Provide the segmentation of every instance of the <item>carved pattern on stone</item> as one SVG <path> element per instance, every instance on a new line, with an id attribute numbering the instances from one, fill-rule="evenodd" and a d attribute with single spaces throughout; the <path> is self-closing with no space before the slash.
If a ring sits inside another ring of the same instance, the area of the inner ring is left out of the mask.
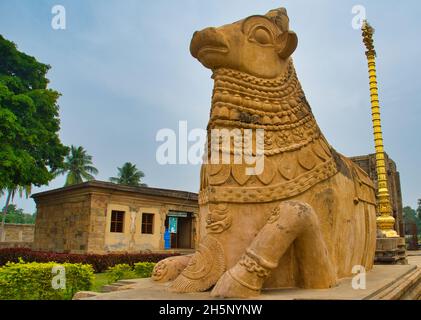
<path id="1" fill-rule="evenodd" d="M 281 207 L 277 206 L 273 209 L 271 216 L 269 218 L 267 223 L 270 224 L 272 224 L 276 222 L 279 218 L 281 213 L 280 208 Z"/>
<path id="2" fill-rule="evenodd" d="M 231 227 L 232 221 L 232 217 L 230 213 L 226 204 L 221 204 L 217 205 L 210 205 L 210 211 L 208 215 L 206 220 L 207 224 L 206 228 L 209 234 L 214 233 L 221 233 Z"/>
<path id="3" fill-rule="evenodd" d="M 222 245 L 213 236 L 206 236 L 200 244 L 198 249 L 189 262 L 186 268 L 171 284 L 169 289 L 172 291 L 185 293 L 192 292 L 199 292 L 207 290 L 214 285 L 225 271 L 226 270 L 224 250 Z"/>
<path id="4" fill-rule="evenodd" d="M 275 170 L 271 160 L 268 159 L 270 158 L 265 158 L 264 166 L 264 170 L 261 175 L 257 175 L 258 180 L 264 184 L 265 185 L 269 185 L 273 180 L 274 179 L 276 170 Z"/>
<path id="5" fill-rule="evenodd" d="M 317 161 L 313 152 L 314 151 L 309 150 L 309 148 L 302 148 L 298 154 L 298 161 L 301 166 L 307 170 L 309 170 L 313 169 L 316 165 L 316 161 Z"/>
<path id="6" fill-rule="evenodd" d="M 157 281 L 161 281 L 165 278 L 168 273 L 169 268 L 168 267 L 168 261 L 166 260 L 162 260 L 156 264 L 153 270 L 152 276 L 152 280 Z"/>
<path id="7" fill-rule="evenodd" d="M 284 178 L 288 180 L 291 180 L 295 178 L 298 167 L 295 165 L 297 160 L 296 159 L 297 155 L 294 153 L 285 153 L 284 155 L 283 153 L 281 160 L 279 161 L 278 168 L 279 171 Z"/>
<path id="8" fill-rule="evenodd" d="M 337 167 L 332 159 L 317 166 L 312 170 L 304 173 L 290 181 L 263 187 L 220 187 L 212 186 L 202 190 L 199 194 L 199 204 L 202 205 L 211 202 L 242 203 L 249 203 L 270 202 L 285 199 L 299 194 L 307 190 L 318 183 L 323 181 L 331 177 L 337 173 Z"/>
<path id="9" fill-rule="evenodd" d="M 246 184 L 251 177 L 251 175 L 247 175 L 246 173 L 245 166 L 241 165 L 235 165 L 235 164 L 231 166 L 232 176 L 237 183 L 239 184 L 237 185 L 243 186 Z"/>
<path id="10" fill-rule="evenodd" d="M 296 150 L 308 144 L 320 136 L 320 131 L 309 109 L 307 101 L 297 78 L 292 62 L 290 63 L 287 76 L 269 80 L 260 79 L 238 71 L 226 69 L 216 70 L 214 74 L 215 86 L 212 102 L 211 119 L 208 126 L 209 129 L 223 128 L 258 129 L 265 129 L 267 135 L 271 133 L 272 137 L 264 138 L 272 142 L 265 146 L 265 155 L 274 155 L 287 151 Z M 233 153 L 233 148 L 224 151 Z M 258 87 L 254 83 L 259 83 Z M 218 150 L 222 149 L 220 145 Z"/>
<path id="11" fill-rule="evenodd" d="M 317 140 L 319 141 L 315 141 L 312 145 L 312 148 L 314 152 L 317 156 L 323 160 L 326 160 L 330 158 L 330 155 L 326 153 L 325 149 L 320 145 L 323 143 L 321 140 Z"/>
<path id="12" fill-rule="evenodd" d="M 212 164 L 207 167 L 211 166 L 211 171 L 208 180 L 211 185 L 219 185 L 223 184 L 227 181 L 230 176 L 231 170 L 230 165 L 222 164 Z M 211 172 L 217 172 L 215 173 L 211 174 L 213 173 Z"/>
<path id="13" fill-rule="evenodd" d="M 251 125 L 244 129 L 265 129 L 265 144 L 264 153 L 266 156 L 270 156 L 280 154 L 284 152 L 293 151 L 297 150 L 310 144 L 310 143 L 319 139 L 320 135 L 317 127 L 310 124 L 307 129 L 304 125 L 293 128 L 290 130 L 274 130 L 270 131 L 266 128 L 262 128 L 252 125 Z M 210 152 L 216 152 L 221 151 L 225 153 L 250 155 L 254 155 L 247 148 L 237 151 L 231 143 L 230 151 L 226 149 L 220 141 L 219 147 L 217 144 L 210 147 Z"/>
<path id="14" fill-rule="evenodd" d="M 259 263 L 252 258 L 252 257 L 247 254 L 244 254 L 241 259 L 240 258 L 239 264 L 245 267 L 248 272 L 256 274 L 257 276 L 261 278 L 265 278 L 269 276 L 270 274 L 270 270 L 265 268 L 258 264 Z"/>
<path id="15" fill-rule="evenodd" d="M 191 258 L 191 255 L 187 256 L 181 256 L 173 257 L 162 260 L 156 264 L 153 270 L 152 276 L 152 280 L 159 282 L 165 282 L 174 280 L 186 267 Z"/>
<path id="16" fill-rule="evenodd" d="M 311 172 L 319 166 L 330 161 L 332 157 L 326 153 L 322 147 L 323 142 L 319 140 L 296 152 L 286 152 L 278 156 L 264 158 L 264 171 L 256 177 L 262 186 L 270 185 L 274 179 L 276 175 L 280 176 L 279 180 L 293 180 L 297 175 L 299 171 L 305 170 Z M 213 172 L 215 175 L 208 175 L 208 185 L 215 186 L 219 186 L 223 184 L 234 187 L 239 186 L 244 186 L 248 187 L 248 182 L 251 181 L 255 184 L 256 180 L 250 180 L 251 176 L 246 174 L 246 168 L 252 166 L 246 164 L 240 165 L 234 164 L 230 164 L 213 165 L 205 165 L 212 170 L 204 169 L 203 173 L 205 176 L 209 172 Z M 201 184 L 202 191 L 206 184 Z M 234 178 L 228 183 L 230 177 Z"/>

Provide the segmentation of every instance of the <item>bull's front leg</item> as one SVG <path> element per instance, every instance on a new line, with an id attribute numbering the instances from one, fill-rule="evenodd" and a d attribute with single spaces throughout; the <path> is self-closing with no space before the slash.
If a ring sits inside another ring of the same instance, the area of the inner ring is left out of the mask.
<path id="1" fill-rule="evenodd" d="M 211 294 L 216 297 L 243 298 L 259 295 L 265 280 L 270 276 L 271 271 L 277 267 L 280 259 L 294 242 L 295 252 L 299 266 L 300 283 L 303 288 L 327 288 L 333 286 L 336 282 L 336 274 L 329 257 L 325 243 L 322 236 L 317 216 L 312 208 L 307 204 L 295 201 L 288 201 L 281 204 L 276 208 L 266 224 L 259 233 L 236 265 L 224 273 L 215 286 Z"/>

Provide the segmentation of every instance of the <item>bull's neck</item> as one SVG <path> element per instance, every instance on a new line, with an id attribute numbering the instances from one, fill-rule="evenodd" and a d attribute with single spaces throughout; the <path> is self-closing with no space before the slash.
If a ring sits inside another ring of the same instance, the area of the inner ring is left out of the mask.
<path id="1" fill-rule="evenodd" d="M 260 78 L 241 72 L 229 69 L 219 69 L 214 71 L 213 78 L 215 83 L 213 92 L 211 114 L 208 130 L 219 128 L 265 129 L 265 145 L 272 135 L 276 144 L 275 149 L 279 151 L 284 150 L 289 150 L 294 146 L 302 145 L 303 141 L 309 142 L 319 137 L 321 134 L 297 77 L 292 61 L 290 61 L 287 69 L 283 75 L 273 79 Z"/>

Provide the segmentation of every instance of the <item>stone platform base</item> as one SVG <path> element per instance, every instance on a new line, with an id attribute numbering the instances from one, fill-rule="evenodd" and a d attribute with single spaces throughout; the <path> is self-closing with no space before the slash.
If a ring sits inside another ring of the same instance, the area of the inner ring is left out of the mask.
<path id="1" fill-rule="evenodd" d="M 261 296 L 254 300 L 328 300 L 376 300 L 421 299 L 421 256 L 409 256 L 410 265 L 376 265 L 372 271 L 367 274 L 366 281 L 366 289 L 355 290 L 352 286 L 352 278 L 348 278 L 341 280 L 337 287 L 329 289 L 318 290 L 312 289 L 307 290 L 294 288 L 278 290 L 267 290 L 263 291 Z M 126 286 L 121 286 L 118 291 L 103 294 L 88 292 L 82 292 L 77 294 L 74 299 L 99 300 L 208 300 L 212 299 L 209 292 L 188 294 L 177 294 L 166 291 L 168 284 L 159 284 L 148 278 L 144 279 L 130 280 L 130 284 Z"/>
<path id="2" fill-rule="evenodd" d="M 388 265 L 393 264 L 408 264 L 407 257 L 406 258 L 405 238 L 378 238 L 376 243 L 375 264 L 384 264 Z"/>

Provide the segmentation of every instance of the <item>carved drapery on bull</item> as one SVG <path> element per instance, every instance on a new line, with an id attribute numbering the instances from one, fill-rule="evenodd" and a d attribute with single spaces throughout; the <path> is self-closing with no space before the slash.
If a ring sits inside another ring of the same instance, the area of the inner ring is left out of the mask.
<path id="1" fill-rule="evenodd" d="M 291 57 L 298 44 L 297 35 L 289 29 L 289 20 L 285 8 L 270 11 L 264 16 L 256 15 L 220 28 L 208 28 L 194 34 L 190 48 L 192 55 L 213 72 L 214 87 L 208 133 L 209 138 L 213 129 L 264 130 L 264 170 L 255 176 L 246 174 L 247 164 L 224 164 L 208 162 L 202 166 L 199 198 L 202 240 L 196 253 L 190 257 L 171 258 L 158 263 L 153 278 L 157 281 L 172 281 L 169 289 L 178 292 L 194 292 L 212 289 L 212 296 L 231 297 L 248 297 L 258 295 L 263 288 L 297 287 L 308 288 L 328 288 L 334 286 L 338 279 L 351 275 L 353 266 L 362 265 L 369 271 L 373 264 L 376 236 L 375 196 L 373 183 L 363 171 L 349 160 L 336 152 L 328 143 L 319 129 L 297 77 Z M 221 153 L 229 153 L 232 160 L 235 155 L 232 149 L 222 149 Z M 208 158 L 213 151 L 209 143 Z"/>

